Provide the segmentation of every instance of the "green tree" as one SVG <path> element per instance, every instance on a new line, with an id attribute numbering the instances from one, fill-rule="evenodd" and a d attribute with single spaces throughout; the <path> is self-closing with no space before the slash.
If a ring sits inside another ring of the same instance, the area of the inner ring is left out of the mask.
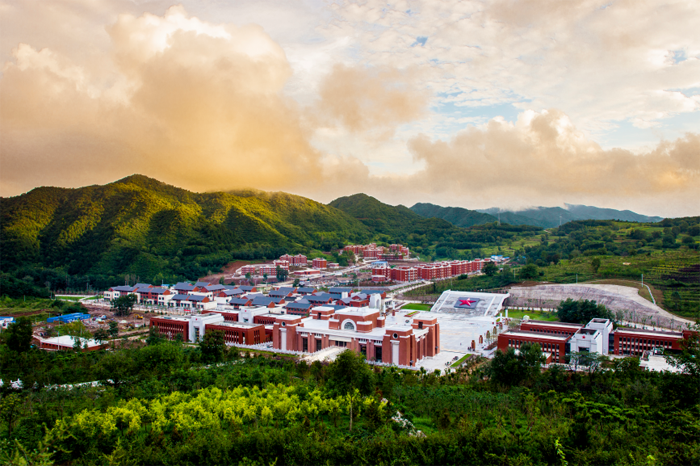
<path id="1" fill-rule="evenodd" d="M 372 389 L 373 374 L 369 366 L 362 355 L 358 354 L 351 350 L 346 350 L 339 355 L 334 362 L 329 365 L 327 371 L 328 376 L 327 381 L 327 385 L 333 391 L 341 395 L 346 395 L 357 389 L 363 394 L 370 394 Z"/>
<path id="2" fill-rule="evenodd" d="M 513 348 L 509 348 L 504 352 L 498 349 L 489 367 L 489 374 L 492 380 L 496 385 L 509 386 L 517 385 L 535 378 L 540 373 L 541 365 L 545 362 L 545 358 L 541 351 L 540 345 L 525 343 L 520 348 L 517 355 Z"/>
<path id="3" fill-rule="evenodd" d="M 12 439 L 12 432 L 14 425 L 19 417 L 21 417 L 22 406 L 23 404 L 21 398 L 16 394 L 12 393 L 0 399 L 0 417 L 7 427 L 8 433 L 8 437 Z"/>
<path id="4" fill-rule="evenodd" d="M 277 266 L 276 267 L 276 277 L 278 281 L 278 282 L 282 282 L 286 281 L 289 273 L 288 270 L 282 269 L 279 265 Z"/>
<path id="5" fill-rule="evenodd" d="M 533 263 L 528 264 L 520 269 L 519 277 L 522 279 L 536 279 L 538 275 L 538 270 L 537 266 Z"/>
<path id="6" fill-rule="evenodd" d="M 136 302 L 138 298 L 135 294 L 130 294 L 125 296 L 121 296 L 115 299 L 112 304 L 115 311 L 115 315 L 120 316 L 127 316 L 131 313 Z"/>
<path id="7" fill-rule="evenodd" d="M 30 319 L 26 317 L 20 317 L 17 321 L 9 325 L 4 334 L 5 341 L 9 349 L 16 352 L 26 352 L 31 348 L 32 342 L 32 325 Z"/>
<path id="8" fill-rule="evenodd" d="M 149 335 L 146 340 L 146 344 L 150 346 L 158 344 L 164 341 L 164 339 L 163 338 L 158 330 L 158 328 L 154 326 L 149 329 Z"/>
<path id="9" fill-rule="evenodd" d="M 202 341 L 198 344 L 202 355 L 202 359 L 206 362 L 218 362 L 222 360 L 226 349 L 223 331 L 219 330 L 205 332 Z"/>
<path id="10" fill-rule="evenodd" d="M 594 318 L 600 318 L 613 319 L 612 313 L 603 305 L 598 305 L 594 300 L 579 300 L 575 301 L 569 297 L 567 300 L 561 302 L 557 308 L 557 315 L 562 322 L 577 323 L 587 323 Z"/>
<path id="11" fill-rule="evenodd" d="M 488 262 L 486 263 L 485 263 L 482 269 L 482 272 L 486 275 L 490 277 L 495 275 L 497 273 L 498 269 L 496 265 L 492 262 Z"/>
<path id="12" fill-rule="evenodd" d="M 599 268 L 600 268 L 601 262 L 600 258 L 599 258 L 595 257 L 597 258 L 592 259 L 591 264 L 591 268 L 593 272 L 593 273 L 597 273 Z"/>
<path id="13" fill-rule="evenodd" d="M 117 337 L 119 333 L 119 329 L 118 324 L 116 321 L 110 321 L 108 325 L 109 325 L 109 329 L 108 331 L 112 338 L 116 338 Z"/>
<path id="14" fill-rule="evenodd" d="M 680 343 L 681 352 L 666 355 L 667 362 L 672 365 L 678 368 L 684 373 L 689 375 L 696 379 L 700 378 L 700 324 L 695 323 L 692 329 Z"/>
<path id="15" fill-rule="evenodd" d="M 100 344 L 107 341 L 109 339 L 110 335 L 108 331 L 104 329 L 99 329 L 94 333 L 93 338 Z"/>

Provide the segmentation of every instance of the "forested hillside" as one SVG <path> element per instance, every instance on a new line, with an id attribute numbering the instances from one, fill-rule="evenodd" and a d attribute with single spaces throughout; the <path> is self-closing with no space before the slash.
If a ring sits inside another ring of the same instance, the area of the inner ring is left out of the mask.
<path id="1" fill-rule="evenodd" d="M 433 217 L 440 218 L 449 222 L 456 226 L 465 228 L 477 225 L 496 222 L 498 219 L 491 215 L 472 210 L 456 207 L 443 207 L 428 203 L 417 203 L 409 209 L 424 217 L 429 218 Z"/>
<path id="2" fill-rule="evenodd" d="M 284 193 L 269 193 L 254 191 L 203 193 L 194 193 L 139 175 L 134 175 L 104 186 L 92 186 L 76 189 L 38 188 L 20 196 L 2 199 L 0 248 L 3 252 L 3 272 L 25 267 L 60 268 L 69 275 L 116 275 L 127 272 L 152 280 L 155 275 L 198 277 L 235 259 L 274 258 L 286 252 L 303 252 L 312 248 L 327 249 L 340 247 L 347 241 L 365 241 L 370 239 L 370 234 L 364 225 L 345 213 L 309 199 Z"/>

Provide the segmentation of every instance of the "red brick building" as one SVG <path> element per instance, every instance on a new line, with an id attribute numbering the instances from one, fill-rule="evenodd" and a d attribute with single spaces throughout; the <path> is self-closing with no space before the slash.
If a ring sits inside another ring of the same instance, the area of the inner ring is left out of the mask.
<path id="1" fill-rule="evenodd" d="M 166 316 L 168 317 L 152 317 L 150 320 L 149 327 L 151 328 L 155 327 L 158 331 L 160 335 L 171 340 L 175 338 L 178 334 L 182 335 L 183 341 L 189 341 L 189 319 L 185 318 Z"/>
<path id="2" fill-rule="evenodd" d="M 278 349 L 309 352 L 315 352 L 332 346 L 345 347 L 362 354 L 369 360 L 376 360 L 391 364 L 411 366 L 426 357 L 434 357 L 440 350 L 439 325 L 436 318 L 426 313 L 421 313 L 413 319 L 404 317 L 397 319 L 390 316 L 383 318 L 378 310 L 367 308 L 346 308 L 338 310 L 331 307 L 313 308 L 311 312 L 312 319 L 303 319 L 297 316 L 285 315 L 277 316 L 273 329 L 273 346 Z"/>
<path id="3" fill-rule="evenodd" d="M 551 354 L 554 362 L 566 363 L 565 357 L 567 350 L 567 343 L 570 339 L 570 335 L 560 334 L 549 334 L 520 330 L 509 330 L 498 335 L 498 349 L 504 352 L 509 348 L 519 349 L 525 343 L 538 343 L 542 351 Z"/>
<path id="4" fill-rule="evenodd" d="M 226 344 L 233 345 L 237 344 L 252 345 L 270 341 L 266 332 L 265 325 L 253 323 L 231 322 L 224 322 L 217 324 L 210 324 L 206 326 L 205 332 L 209 332 L 218 330 L 224 332 L 224 341 Z"/>

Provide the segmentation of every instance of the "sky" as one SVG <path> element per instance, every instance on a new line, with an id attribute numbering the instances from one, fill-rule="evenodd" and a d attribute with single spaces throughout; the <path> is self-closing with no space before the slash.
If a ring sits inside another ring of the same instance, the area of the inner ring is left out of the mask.
<path id="1" fill-rule="evenodd" d="M 392 205 L 430 202 L 445 206 L 516 209 L 569 204 L 585 204 L 669 217 L 700 215 L 700 26 L 700 3 L 693 1 L 518 0 L 442 1 L 205 0 L 176 3 L 158 0 L 0 0 L 0 196 L 16 196 L 39 186 L 75 187 L 108 183 L 137 172 L 197 192 L 252 188 L 296 193 L 323 202 L 362 191 Z"/>

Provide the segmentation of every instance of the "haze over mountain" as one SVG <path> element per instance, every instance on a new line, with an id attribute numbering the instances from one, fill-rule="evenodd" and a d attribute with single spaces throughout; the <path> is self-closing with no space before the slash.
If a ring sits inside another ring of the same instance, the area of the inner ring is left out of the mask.
<path id="1" fill-rule="evenodd" d="M 565 208 L 559 207 L 537 207 L 516 211 L 510 211 L 496 208 L 472 210 L 456 207 L 443 207 L 427 203 L 419 203 L 410 208 L 421 216 L 441 218 L 461 227 L 465 227 L 497 221 L 514 225 L 531 225 L 546 228 L 551 228 L 573 220 L 619 220 L 637 222 L 656 222 L 661 221 L 663 217 L 654 217 L 642 215 L 628 210 L 623 211 L 582 205 L 565 204 Z"/>

